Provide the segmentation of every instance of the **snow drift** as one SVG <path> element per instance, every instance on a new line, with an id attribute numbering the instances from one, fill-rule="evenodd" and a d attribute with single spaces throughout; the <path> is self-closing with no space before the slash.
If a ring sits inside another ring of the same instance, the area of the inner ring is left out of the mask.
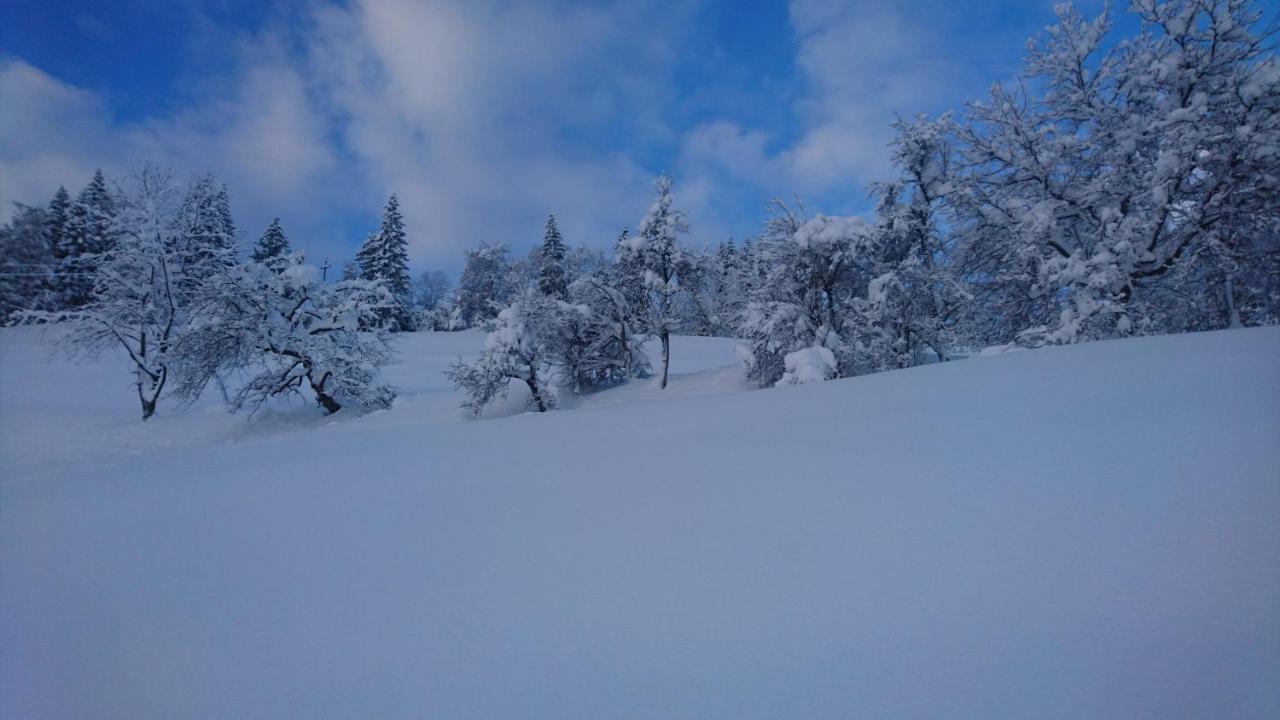
<path id="1" fill-rule="evenodd" d="M 0 718 L 619 717 L 1056 717 L 1263 718 L 1280 713 L 1280 332 L 1273 328 L 1099 343 L 1010 354 L 818 384 L 745 392 L 726 341 L 675 338 L 670 390 L 639 384 L 589 397 L 572 410 L 465 421 L 439 371 L 458 353 L 479 351 L 478 334 L 406 335 L 391 379 L 403 388 L 395 408 L 362 418 L 317 420 L 311 410 L 242 419 L 208 408 L 159 417 L 141 431 L 119 366 L 68 367 L 45 357 L 23 333 L 0 332 L 0 469 Z"/>

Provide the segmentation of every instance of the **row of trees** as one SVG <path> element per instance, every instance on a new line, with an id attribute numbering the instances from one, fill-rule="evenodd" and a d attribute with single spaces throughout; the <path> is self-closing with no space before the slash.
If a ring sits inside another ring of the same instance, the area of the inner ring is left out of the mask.
<path id="1" fill-rule="evenodd" d="M 894 178 L 871 186 L 877 205 L 873 218 L 809 216 L 802 206 L 775 202 L 761 235 L 738 250 L 731 241 L 706 251 L 683 248 L 676 241 L 686 228 L 683 214 L 672 207 L 670 180 L 658 180 L 658 197 L 634 236 L 622 234 L 611 261 L 579 272 L 569 266 L 553 221 L 535 258 L 540 268 L 536 284 L 511 271 L 504 247 L 483 246 L 469 252 L 455 302 L 459 327 L 492 320 L 493 330 L 480 361 L 453 370 L 473 409 L 482 408 L 514 378 L 528 383 L 537 408 L 547 408 L 555 386 L 579 392 L 647 371 L 635 354 L 636 338 L 656 337 L 662 351 L 661 384 L 665 385 L 672 331 L 740 337 L 748 377 L 762 386 L 827 379 L 939 361 L 977 347 L 1015 343 L 1025 346 L 1272 323 L 1280 321 L 1280 66 L 1267 43 L 1272 31 L 1254 31 L 1262 14 L 1246 0 L 1138 0 L 1131 5 L 1142 27 L 1136 36 L 1114 40 L 1109 15 L 1087 20 L 1065 5 L 1056 26 L 1029 46 L 1026 75 L 1015 89 L 996 83 L 987 101 L 970 104 L 965 115 L 899 120 L 892 146 Z M 619 342 L 631 353 L 624 373 Z M 580 368 L 608 368 L 594 377 Z"/>
<path id="2" fill-rule="evenodd" d="M 877 209 L 869 219 L 808 214 L 801 204 L 775 202 L 758 237 L 697 250 L 680 241 L 689 228 L 665 176 L 635 233 L 621 232 L 611 255 L 566 244 L 553 216 L 529 257 L 511 258 L 504 244 L 471 248 L 456 289 L 440 271 L 409 279 L 405 231 L 395 196 L 338 285 L 324 284 L 293 255 L 277 221 L 269 227 L 248 261 L 240 263 L 226 190 L 206 175 L 179 194 L 167 174 L 145 168 L 127 192 L 114 192 L 99 172 L 75 200 L 61 190 L 47 208 L 20 207 L 1 232 L 0 311 L 5 318 L 73 316 L 85 321 L 84 345 L 123 345 L 135 362 L 145 415 L 167 385 L 184 397 L 251 366 L 266 370 L 241 387 L 237 405 L 305 387 L 331 412 L 346 398 L 374 407 L 387 396 L 372 380 L 390 330 L 489 328 L 482 357 L 450 370 L 476 412 L 504 394 L 512 379 L 526 384 L 536 409 L 552 408 L 560 392 L 580 393 L 655 373 L 666 387 L 672 332 L 739 337 L 748 377 L 761 386 L 828 379 L 949 359 L 974 348 L 1015 342 L 1023 346 L 1272 323 L 1280 319 L 1280 69 L 1256 8 L 1245 0 L 1137 0 L 1131 4 L 1141 28 L 1133 38 L 1109 39 L 1110 17 L 1083 18 L 1067 5 L 1047 35 L 1029 44 L 1026 75 L 1015 89 L 995 84 L 987 101 L 971 104 L 962 116 L 920 117 L 895 123 L 892 179 L 871 186 Z M 655 366 L 640 348 L 651 337 L 661 354 Z"/>

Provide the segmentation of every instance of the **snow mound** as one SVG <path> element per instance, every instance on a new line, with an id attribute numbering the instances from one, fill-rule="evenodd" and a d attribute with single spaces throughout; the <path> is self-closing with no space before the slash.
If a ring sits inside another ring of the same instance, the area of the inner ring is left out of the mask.
<path id="1" fill-rule="evenodd" d="M 784 373 L 778 383 L 784 385 L 794 385 L 821 382 L 834 378 L 837 370 L 837 362 L 833 352 L 826 347 L 814 346 L 789 353 L 784 358 Z"/>

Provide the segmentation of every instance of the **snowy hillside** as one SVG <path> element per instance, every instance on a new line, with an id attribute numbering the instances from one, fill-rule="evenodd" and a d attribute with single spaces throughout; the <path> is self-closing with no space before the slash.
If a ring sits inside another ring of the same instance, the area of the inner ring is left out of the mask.
<path id="1" fill-rule="evenodd" d="M 465 420 L 441 371 L 456 357 L 479 351 L 479 333 L 405 334 L 388 378 L 402 389 L 394 408 L 361 418 L 323 418 L 301 405 L 265 410 L 250 420 L 226 414 L 211 400 L 181 413 L 171 405 L 143 425 L 120 362 L 75 367 L 53 356 L 28 329 L 0 333 L 0 718 L 593 718 L 848 717 L 1275 718 L 1280 711 L 1280 328 L 1267 328 L 1105 342 L 1021 352 L 799 387 L 747 391 L 728 340 L 675 337 L 670 389 L 639 383 L 591 396 L 559 412 Z"/>

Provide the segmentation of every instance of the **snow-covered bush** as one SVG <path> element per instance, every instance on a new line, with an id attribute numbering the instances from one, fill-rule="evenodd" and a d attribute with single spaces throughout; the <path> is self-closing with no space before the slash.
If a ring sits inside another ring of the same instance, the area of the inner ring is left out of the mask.
<path id="1" fill-rule="evenodd" d="M 530 392 L 532 407 L 540 413 L 555 407 L 555 397 L 553 366 L 556 356 L 554 340 L 557 302 L 528 289 L 518 299 L 499 312 L 487 337 L 480 358 L 470 363 L 458 362 L 451 366 L 447 376 L 466 394 L 463 406 L 478 415 L 495 400 L 506 397 L 510 380 L 524 381 Z"/>
<path id="2" fill-rule="evenodd" d="M 835 378 L 837 374 L 837 363 L 834 353 L 826 347 L 815 346 L 788 353 L 784 358 L 785 371 L 777 383 L 783 385 L 821 382 Z"/>

